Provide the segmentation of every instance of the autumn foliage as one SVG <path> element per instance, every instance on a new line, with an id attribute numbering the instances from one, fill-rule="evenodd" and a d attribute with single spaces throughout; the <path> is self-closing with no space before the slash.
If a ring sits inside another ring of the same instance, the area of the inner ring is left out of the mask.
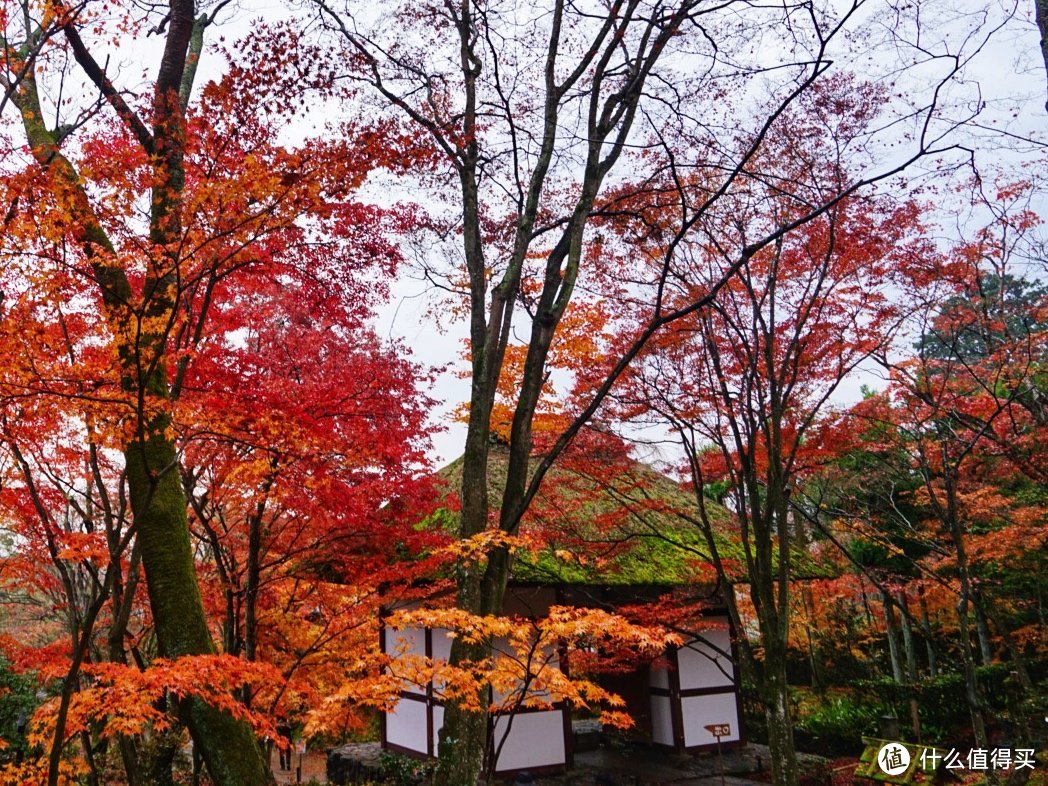
<path id="1" fill-rule="evenodd" d="M 992 186 L 980 175 L 958 192 L 939 185 L 956 153 L 946 77 L 922 105 L 899 74 L 866 79 L 833 65 L 851 15 L 823 19 L 809 4 L 608 2 L 595 13 L 569 2 L 539 11 L 479 4 L 403 4 L 374 20 L 318 2 L 309 18 L 254 23 L 238 41 L 212 35 L 228 3 L 2 2 L 0 21 L 0 676 L 20 680 L 21 725 L 0 715 L 0 784 L 172 783 L 190 740 L 217 785 L 270 784 L 269 748 L 286 745 L 274 721 L 290 717 L 316 740 L 368 735 L 406 683 L 430 686 L 448 706 L 447 782 L 470 783 L 489 748 L 489 718 L 565 703 L 622 729 L 632 723 L 598 674 L 651 661 L 702 624 L 710 597 L 727 605 L 749 680 L 769 723 L 777 784 L 794 782 L 790 681 L 826 692 L 836 671 L 883 672 L 920 737 L 919 692 L 944 673 L 958 676 L 974 742 L 985 747 L 1000 733 L 1037 741 L 1027 699 L 1000 706 L 988 680 L 1005 663 L 1014 691 L 1043 696 L 1045 559 L 1046 299 L 1037 178 Z M 439 293 L 429 301 L 443 328 L 468 321 L 465 459 L 439 474 L 429 465 L 438 370 L 375 327 L 407 269 Z M 706 595 L 663 593 L 657 603 L 555 605 L 542 615 L 501 613 L 513 575 L 570 584 L 694 585 Z M 453 640 L 449 660 L 381 649 L 380 630 L 443 629 Z M 882 375 L 858 403 L 841 400 L 856 373 Z M 935 159 L 919 186 L 894 180 L 923 158 Z M 940 203 L 963 203 L 957 228 L 935 224 Z M 915 35 L 923 57 L 964 62 Z M 783 54 L 774 67 L 754 58 L 756 48 Z"/>
<path id="2" fill-rule="evenodd" d="M 353 138 L 282 145 L 278 138 L 306 100 L 331 98 L 330 78 L 316 69 L 291 91 L 275 90 L 267 69 L 318 66 L 307 49 L 276 64 L 266 45 L 283 32 L 263 26 L 231 60 L 225 78 L 204 84 L 175 132 L 137 120 L 153 111 L 108 94 L 99 105 L 86 104 L 77 134 L 42 127 L 33 102 L 52 62 L 99 32 L 89 15 L 70 21 L 44 16 L 37 60 L 7 61 L 22 77 L 8 97 L 19 109 L 28 144 L 5 146 L 0 190 L 9 208 L 5 219 L 0 386 L 1 514 L 9 540 L 0 569 L 6 616 L 5 662 L 34 674 L 46 696 L 29 723 L 28 744 L 44 758 L 9 766 L 11 782 L 55 782 L 81 775 L 98 779 L 115 749 L 130 780 L 156 778 L 182 745 L 184 724 L 202 705 L 248 725 L 255 737 L 274 739 L 274 713 L 303 706 L 347 679 L 369 680 L 379 585 L 411 577 L 388 567 L 395 549 L 416 548 L 412 529 L 427 485 L 418 481 L 426 444 L 424 376 L 400 348 L 379 340 L 368 323 L 401 257 L 391 237 L 401 226 L 397 212 L 367 204 L 355 195 L 370 171 L 387 160 L 388 149 Z M 162 590 L 193 600 L 198 584 L 161 590 L 164 579 L 145 548 L 146 506 L 157 504 L 164 479 L 187 498 L 192 552 L 211 640 L 220 646 L 180 643 L 155 625 Z M 175 462 L 138 473 L 126 458 L 168 442 Z M 162 167 L 156 149 L 164 143 L 178 147 Z M 331 724 L 361 723 L 351 707 Z M 105 122 L 111 110 L 124 122 Z"/>

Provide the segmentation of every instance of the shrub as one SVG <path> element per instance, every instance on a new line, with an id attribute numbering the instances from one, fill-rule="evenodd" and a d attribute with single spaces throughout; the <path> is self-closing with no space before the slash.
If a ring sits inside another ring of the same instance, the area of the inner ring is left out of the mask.
<path id="1" fill-rule="evenodd" d="M 422 760 L 394 752 L 384 751 L 380 757 L 379 764 L 382 777 L 386 782 L 400 786 L 413 786 L 425 782 L 432 772 L 436 764 L 435 760 L 430 759 Z"/>
<path id="2" fill-rule="evenodd" d="M 860 702 L 848 697 L 835 697 L 821 704 L 799 722 L 801 729 L 809 734 L 821 754 L 850 755 L 860 753 L 863 747 L 861 736 L 875 734 L 877 727 L 877 720 L 884 710 L 883 705 Z"/>
<path id="3" fill-rule="evenodd" d="M 0 657 L 0 740 L 7 744 L 0 746 L 0 763 L 16 760 L 19 756 L 27 754 L 28 748 L 25 734 L 28 721 L 41 700 L 36 694 L 36 684 L 32 675 L 16 673 L 5 660 Z"/>

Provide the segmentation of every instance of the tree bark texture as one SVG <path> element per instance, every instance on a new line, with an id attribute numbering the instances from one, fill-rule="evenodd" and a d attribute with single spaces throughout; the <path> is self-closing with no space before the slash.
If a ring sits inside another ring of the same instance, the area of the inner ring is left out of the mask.
<path id="1" fill-rule="evenodd" d="M 885 620 L 886 638 L 888 646 L 890 664 L 893 680 L 898 684 L 905 682 L 899 648 L 898 635 L 892 598 L 887 591 L 882 591 L 881 595 L 884 611 Z"/>

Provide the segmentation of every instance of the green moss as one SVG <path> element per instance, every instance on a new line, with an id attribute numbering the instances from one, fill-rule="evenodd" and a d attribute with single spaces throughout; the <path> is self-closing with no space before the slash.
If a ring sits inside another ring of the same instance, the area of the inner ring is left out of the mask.
<path id="1" fill-rule="evenodd" d="M 698 522 L 698 503 L 692 491 L 641 462 L 627 462 L 611 473 L 605 465 L 594 468 L 556 466 L 548 473 L 522 525 L 523 534 L 534 534 L 545 546 L 539 551 L 518 553 L 511 576 L 514 581 L 544 584 L 595 584 L 613 586 L 673 586 L 712 582 L 715 575 L 711 566 L 708 544 Z M 740 582 L 746 582 L 744 553 L 736 537 L 732 514 L 706 493 L 703 502 L 714 530 L 715 545 L 730 574 Z M 507 458 L 506 450 L 497 446 L 491 449 L 488 482 L 493 505 L 504 493 Z M 794 576 L 817 577 L 833 575 L 831 570 L 816 563 L 806 551 L 794 554 Z M 450 533 L 457 532 L 457 513 L 445 507 L 418 524 L 419 528 L 438 527 Z M 441 469 L 438 474 L 447 484 L 448 495 L 457 492 L 462 480 L 462 458 Z"/>
<path id="2" fill-rule="evenodd" d="M 518 554 L 511 574 L 514 581 L 542 583 L 628 585 L 678 585 L 710 580 L 706 540 L 693 520 L 696 504 L 693 495 L 670 478 L 639 462 L 631 462 L 610 473 L 607 468 L 555 467 L 549 472 L 522 525 L 522 533 L 535 535 L 545 546 L 539 551 Z M 500 498 L 504 490 L 507 457 L 504 450 L 494 447 L 491 452 L 488 483 L 493 503 Z M 452 493 L 461 485 L 462 459 L 456 460 L 438 472 Z M 716 502 L 707 501 L 708 510 L 718 529 L 730 528 L 730 514 Z M 458 517 L 444 509 L 425 522 L 455 532 Z M 729 538 L 718 535 L 718 548 L 731 559 L 739 557 Z"/>

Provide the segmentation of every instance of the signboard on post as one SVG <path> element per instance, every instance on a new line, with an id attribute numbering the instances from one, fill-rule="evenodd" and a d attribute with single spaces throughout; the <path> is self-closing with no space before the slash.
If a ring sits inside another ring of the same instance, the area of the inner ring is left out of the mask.
<path id="1" fill-rule="evenodd" d="M 722 737 L 730 736 L 731 732 L 730 724 L 726 723 L 720 724 L 709 724 L 704 727 L 710 734 L 717 738 L 719 742 Z"/>
<path id="2" fill-rule="evenodd" d="M 717 739 L 717 751 L 718 763 L 720 771 L 721 786 L 724 786 L 725 782 L 723 763 L 721 756 L 721 741 L 722 737 L 730 736 L 731 732 L 731 726 L 727 723 L 717 723 L 703 726 L 707 731 Z"/>

